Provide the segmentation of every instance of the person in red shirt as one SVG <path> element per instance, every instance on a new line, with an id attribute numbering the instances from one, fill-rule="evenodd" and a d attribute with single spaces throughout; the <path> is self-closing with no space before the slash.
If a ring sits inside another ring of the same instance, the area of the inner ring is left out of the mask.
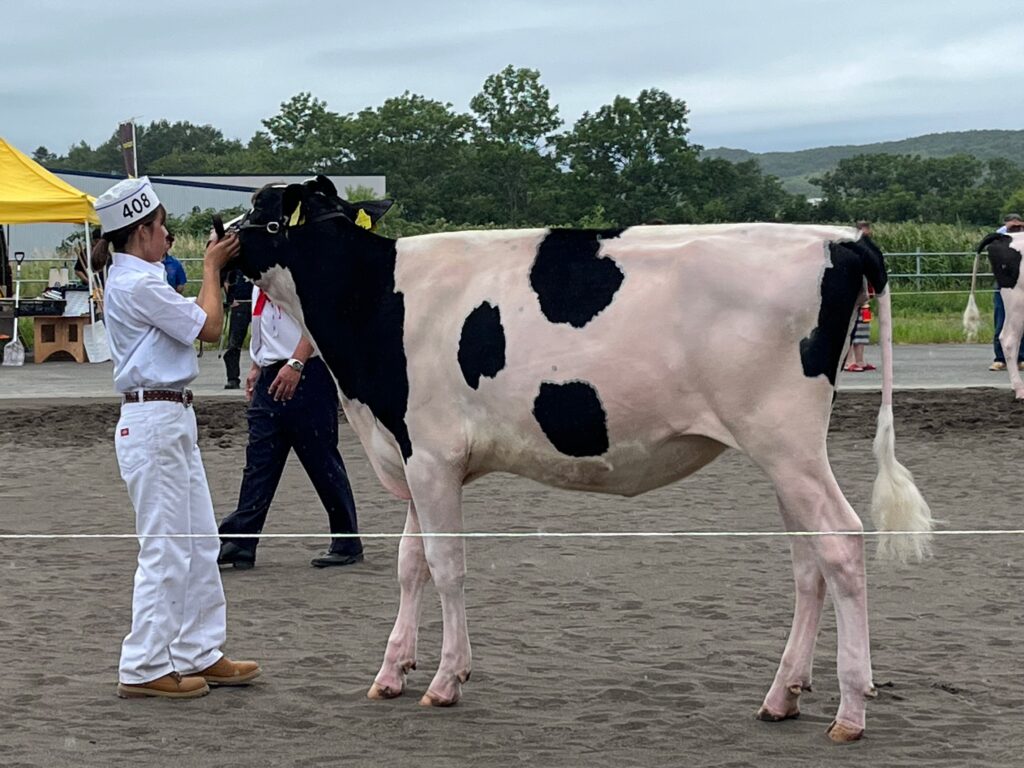
<path id="1" fill-rule="evenodd" d="M 864 355 L 866 346 L 870 343 L 870 326 L 872 318 L 870 303 L 866 301 L 859 309 L 851 336 L 851 345 L 844 366 L 844 371 L 852 372 L 876 371 L 876 366 L 866 362 Z M 872 236 L 871 222 L 864 220 L 859 220 L 856 225 L 862 236 Z M 869 298 L 874 296 L 874 289 L 869 284 L 868 289 Z"/>

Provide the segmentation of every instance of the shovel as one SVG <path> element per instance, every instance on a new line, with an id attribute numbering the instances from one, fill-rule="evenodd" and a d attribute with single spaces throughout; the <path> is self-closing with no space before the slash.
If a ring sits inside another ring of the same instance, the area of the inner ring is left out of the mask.
<path id="1" fill-rule="evenodd" d="M 5 345 L 2 364 L 6 366 L 20 366 L 24 365 L 25 349 L 21 342 L 18 325 L 18 311 L 20 296 L 20 273 L 22 263 L 25 257 L 25 252 L 15 252 L 16 267 L 15 302 L 12 339 Z"/>

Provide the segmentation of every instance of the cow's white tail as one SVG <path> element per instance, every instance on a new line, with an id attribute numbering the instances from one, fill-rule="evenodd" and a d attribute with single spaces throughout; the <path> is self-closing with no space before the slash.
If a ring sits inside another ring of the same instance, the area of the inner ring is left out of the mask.
<path id="1" fill-rule="evenodd" d="M 903 531 L 905 535 L 880 536 L 878 551 L 880 556 L 904 562 L 913 559 L 921 560 L 929 555 L 933 522 L 929 506 L 915 485 L 910 471 L 896 460 L 892 402 L 893 384 L 892 319 L 890 291 L 888 287 L 877 296 L 879 312 L 883 386 L 882 391 L 882 404 L 879 412 L 874 447 L 874 452 L 878 465 L 878 473 L 874 485 L 872 499 L 872 518 L 878 531 Z"/>
<path id="2" fill-rule="evenodd" d="M 980 256 L 980 251 L 975 256 L 969 298 L 968 303 L 963 315 L 963 325 L 967 341 L 972 342 L 976 340 L 978 331 L 980 324 L 980 314 L 975 299 L 975 295 L 976 281 Z"/>

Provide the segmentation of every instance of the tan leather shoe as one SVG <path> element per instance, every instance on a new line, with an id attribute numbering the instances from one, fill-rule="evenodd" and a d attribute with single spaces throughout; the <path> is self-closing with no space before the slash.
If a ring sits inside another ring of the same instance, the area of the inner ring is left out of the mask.
<path id="1" fill-rule="evenodd" d="M 256 661 L 233 661 L 223 656 L 215 664 L 194 674 L 201 677 L 211 686 L 227 686 L 247 684 L 261 674 L 261 669 Z"/>
<path id="2" fill-rule="evenodd" d="M 158 697 L 180 699 L 195 698 L 203 696 L 209 693 L 209 688 L 205 679 L 200 676 L 182 676 L 177 673 L 170 673 L 147 683 L 139 684 L 131 684 L 119 683 L 117 690 L 118 696 L 122 698 L 133 698 Z"/>

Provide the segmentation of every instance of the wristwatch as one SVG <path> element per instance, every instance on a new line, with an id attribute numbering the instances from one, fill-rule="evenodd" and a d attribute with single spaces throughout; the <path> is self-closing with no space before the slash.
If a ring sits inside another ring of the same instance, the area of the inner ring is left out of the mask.
<path id="1" fill-rule="evenodd" d="M 302 372 L 304 368 L 304 363 L 296 358 L 290 358 L 286 363 L 287 366 L 291 368 L 297 372 Z"/>

